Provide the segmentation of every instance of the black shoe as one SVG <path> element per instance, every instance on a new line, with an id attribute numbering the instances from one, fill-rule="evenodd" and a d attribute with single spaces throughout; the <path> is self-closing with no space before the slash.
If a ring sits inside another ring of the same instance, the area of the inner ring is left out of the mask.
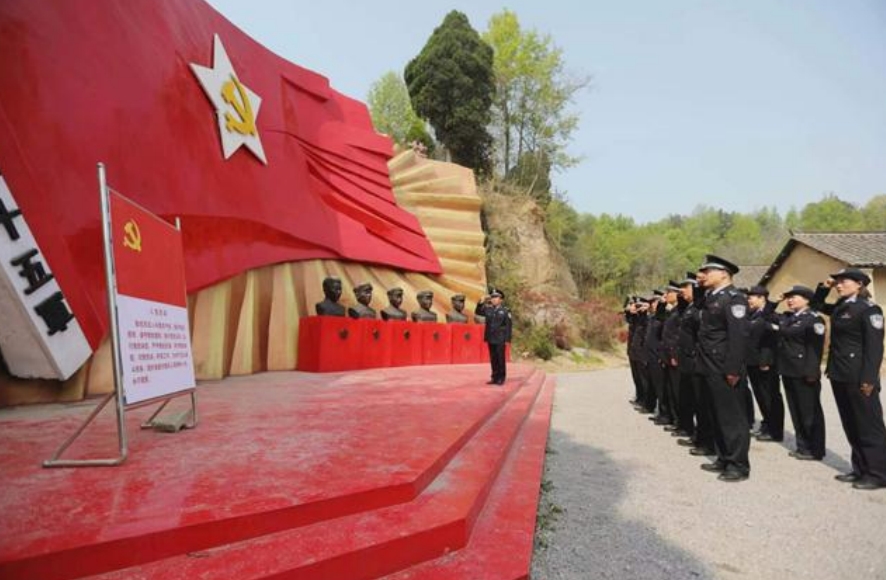
<path id="1" fill-rule="evenodd" d="M 664 431 L 669 432 L 674 432 L 679 430 L 679 427 L 671 424 L 669 424 L 664 426 Z"/>
<path id="2" fill-rule="evenodd" d="M 789 452 L 789 456 L 793 457 L 799 460 L 820 460 L 823 458 L 820 456 L 816 456 L 808 452 L 796 451 Z"/>
<path id="3" fill-rule="evenodd" d="M 769 442 L 776 441 L 776 439 L 771 435 L 767 433 L 761 433 L 755 436 L 757 441 L 765 442 Z"/>
<path id="4" fill-rule="evenodd" d="M 663 417 L 659 417 L 652 422 L 656 425 L 669 425 L 671 421 L 670 419 Z"/>
<path id="5" fill-rule="evenodd" d="M 678 445 L 686 447 L 696 447 L 696 442 L 691 439 L 687 438 L 683 439 L 678 439 L 676 442 Z"/>
<path id="6" fill-rule="evenodd" d="M 886 482 L 881 481 L 869 478 L 863 478 L 858 481 L 854 482 L 852 486 L 854 489 L 865 490 L 874 490 L 882 488 L 886 488 Z"/>
<path id="7" fill-rule="evenodd" d="M 726 466 L 718 460 L 712 463 L 701 464 L 700 467 L 702 470 L 710 472 L 725 472 Z"/>
<path id="8" fill-rule="evenodd" d="M 854 472 L 847 472 L 849 473 L 839 474 L 834 477 L 837 481 L 849 483 L 853 483 L 861 480 L 863 478 Z"/>
<path id="9" fill-rule="evenodd" d="M 684 430 L 678 428 L 678 429 L 671 432 L 671 436 L 674 437 L 691 437 L 691 434 L 687 432 Z"/>
<path id="10" fill-rule="evenodd" d="M 716 454 L 714 450 L 701 447 L 694 447 L 689 450 L 689 454 L 695 456 L 712 456 Z"/>
<path id="11" fill-rule="evenodd" d="M 501 386 L 505 383 L 505 379 L 500 379 L 502 380 L 495 381 L 495 384 L 499 386 Z"/>
<path id="12" fill-rule="evenodd" d="M 733 471 L 725 471 L 718 476 L 718 480 L 726 482 L 738 482 L 743 481 L 748 479 L 749 475 L 745 473 L 737 471 Z"/>
<path id="13" fill-rule="evenodd" d="M 496 381 L 494 380 L 490 380 L 485 383 L 488 385 L 496 384 Z"/>

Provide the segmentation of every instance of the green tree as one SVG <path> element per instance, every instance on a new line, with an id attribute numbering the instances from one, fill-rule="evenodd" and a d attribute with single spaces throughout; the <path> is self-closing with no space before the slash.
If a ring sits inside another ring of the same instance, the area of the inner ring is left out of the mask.
<path id="1" fill-rule="evenodd" d="M 571 75 L 566 71 L 562 50 L 556 47 L 549 35 L 542 35 L 534 30 L 522 30 L 515 12 L 504 10 L 491 18 L 484 39 L 494 48 L 495 96 L 493 107 L 493 127 L 498 168 L 504 176 L 512 175 L 515 165 L 521 165 L 519 174 L 524 182 L 540 181 L 549 177 L 542 174 L 545 167 L 562 168 L 573 165 L 579 160 L 566 154 L 566 148 L 578 123 L 579 116 L 568 109 L 577 92 L 587 87 L 590 81 L 589 77 Z M 526 174 L 528 168 L 540 172 L 538 178 Z M 533 156 L 539 158 L 534 164 L 527 161 Z"/>
<path id="2" fill-rule="evenodd" d="M 395 72 L 389 71 L 372 85 L 367 96 L 367 102 L 374 127 L 377 131 L 389 135 L 397 144 L 406 145 L 416 141 L 422 142 L 429 150 L 433 150 L 433 140 L 428 132 L 424 122 L 418 117 L 413 109 L 405 83 Z"/>
<path id="3" fill-rule="evenodd" d="M 821 201 L 807 204 L 799 214 L 799 222 L 795 228 L 799 231 L 811 232 L 840 231 L 851 231 L 864 229 L 864 220 L 860 211 L 852 204 L 842 200 L 832 193 L 826 195 Z"/>
<path id="4" fill-rule="evenodd" d="M 871 198 L 862 210 L 864 229 L 870 231 L 886 231 L 886 194 L 882 194 Z"/>
<path id="5" fill-rule="evenodd" d="M 567 201 L 561 198 L 556 197 L 546 206 L 545 223 L 545 230 L 549 239 L 561 252 L 568 253 L 577 241 L 579 216 Z"/>
<path id="6" fill-rule="evenodd" d="M 490 121 L 490 108 L 494 92 L 492 48 L 484 42 L 463 13 L 452 10 L 434 31 L 418 56 L 407 64 L 404 75 L 413 107 L 418 115 L 428 120 L 438 139 L 449 151 L 454 162 L 475 169 L 481 174 L 489 172 L 491 139 L 487 129 Z"/>
<path id="7" fill-rule="evenodd" d="M 544 151 L 537 153 L 524 153 L 519 159 L 517 163 L 507 174 L 505 181 L 517 187 L 520 191 L 534 198 L 543 206 L 547 206 L 552 198 L 551 190 L 552 186 L 550 177 L 551 169 L 551 161 Z"/>

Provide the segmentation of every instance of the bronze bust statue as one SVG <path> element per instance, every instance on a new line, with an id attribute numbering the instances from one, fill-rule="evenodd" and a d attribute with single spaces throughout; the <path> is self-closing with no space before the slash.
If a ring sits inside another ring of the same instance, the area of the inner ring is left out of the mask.
<path id="1" fill-rule="evenodd" d="M 387 295 L 389 300 L 389 306 L 382 309 L 381 314 L 383 320 L 407 320 L 407 312 L 400 308 L 403 300 L 403 290 L 400 288 L 392 288 L 387 291 Z"/>
<path id="2" fill-rule="evenodd" d="M 323 280 L 322 285 L 325 299 L 315 305 L 317 314 L 323 316 L 334 316 L 345 317 L 345 309 L 343 305 L 338 304 L 342 291 L 342 284 L 340 279 L 332 277 L 328 277 Z"/>
<path id="3" fill-rule="evenodd" d="M 416 322 L 437 322 L 437 314 L 430 310 L 433 303 L 433 291 L 425 290 L 419 292 L 416 297 L 419 304 L 419 309 L 411 313 L 412 320 Z"/>
<path id="4" fill-rule="evenodd" d="M 465 305 L 465 295 L 461 294 L 454 294 L 451 298 L 452 311 L 446 314 L 446 321 L 449 323 L 468 323 L 468 317 L 463 312 Z"/>
<path id="5" fill-rule="evenodd" d="M 348 315 L 352 318 L 376 319 L 376 311 L 368 305 L 371 304 L 373 287 L 370 283 L 363 283 L 354 288 L 354 294 L 358 304 L 354 307 L 348 308 Z"/>

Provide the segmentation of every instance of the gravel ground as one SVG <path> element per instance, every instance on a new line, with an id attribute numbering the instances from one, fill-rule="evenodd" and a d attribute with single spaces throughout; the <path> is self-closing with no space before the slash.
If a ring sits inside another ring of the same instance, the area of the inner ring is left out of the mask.
<path id="1" fill-rule="evenodd" d="M 794 447 L 791 422 L 788 416 L 784 443 L 751 442 L 751 479 L 738 483 L 725 483 L 699 468 L 701 461 L 676 444 L 674 438 L 636 412 L 627 402 L 634 392 L 627 367 L 559 375 L 545 473 L 548 482 L 540 507 L 541 528 L 532 568 L 533 580 L 584 580 L 606 578 L 655 580 L 704 579 L 886 579 L 886 490 L 858 491 L 832 477 L 849 469 L 849 451 L 828 383 L 822 385 L 827 429 L 827 456 L 823 462 L 797 461 L 786 454 Z"/>

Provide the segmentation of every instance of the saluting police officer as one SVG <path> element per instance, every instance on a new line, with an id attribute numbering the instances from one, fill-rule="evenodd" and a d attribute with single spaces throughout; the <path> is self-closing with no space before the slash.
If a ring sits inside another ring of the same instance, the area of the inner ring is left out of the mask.
<path id="1" fill-rule="evenodd" d="M 802 460 L 821 460 L 825 454 L 825 419 L 820 401 L 821 383 L 821 362 L 826 327 L 823 317 L 808 307 L 814 293 L 809 287 L 796 285 L 784 293 L 789 312 L 781 316 L 778 328 L 778 368 L 783 382 L 796 437 L 796 450 L 789 453 L 792 457 Z"/>
<path id="2" fill-rule="evenodd" d="M 835 477 L 841 482 L 852 482 L 855 489 L 870 490 L 886 487 L 886 430 L 883 419 L 883 411 L 879 396 L 881 388 L 879 373 L 883 358 L 884 320 L 882 308 L 870 300 L 866 287 L 870 282 L 870 277 L 859 269 L 848 268 L 831 275 L 830 283 L 820 284 L 813 303 L 831 317 L 831 336 L 829 356 L 826 371 L 829 376 L 845 433 L 852 449 L 852 471 Z M 840 297 L 835 306 L 823 303 L 831 286 L 835 286 Z"/>
<path id="3" fill-rule="evenodd" d="M 503 385 L 506 379 L 506 363 L 505 356 L 506 344 L 511 342 L 512 328 L 512 319 L 510 311 L 502 303 L 505 294 L 497 289 L 492 289 L 489 295 L 477 304 L 474 314 L 485 317 L 484 340 L 488 345 L 491 367 L 491 379 L 486 384 Z"/>
<path id="4" fill-rule="evenodd" d="M 707 292 L 702 310 L 698 337 L 699 361 L 704 367 L 707 390 L 712 402 L 717 459 L 714 463 L 704 464 L 700 467 L 707 471 L 720 472 L 719 480 L 729 482 L 745 481 L 749 476 L 750 465 L 748 456 L 750 437 L 744 394 L 738 387 L 746 370 L 745 354 L 748 328 L 746 315 L 748 308 L 746 296 L 732 285 L 732 276 L 739 272 L 739 268 L 733 263 L 713 255 L 708 255 L 700 268 Z"/>
<path id="5" fill-rule="evenodd" d="M 680 407 L 679 395 L 680 375 L 678 356 L 678 352 L 680 333 L 680 323 L 682 311 L 679 306 L 679 296 L 680 290 L 679 283 L 671 280 L 665 290 L 664 298 L 665 310 L 660 347 L 660 359 L 664 368 L 665 392 L 671 414 L 671 424 L 663 427 L 667 431 L 688 435 L 692 433 L 680 432 L 680 419 L 679 415 Z"/>
<path id="6" fill-rule="evenodd" d="M 783 441 L 784 405 L 780 389 L 779 377 L 776 368 L 777 337 L 772 325 L 776 320 L 774 309 L 777 303 L 768 300 L 769 292 L 764 286 L 753 286 L 748 290 L 749 314 L 749 342 L 746 360 L 749 379 L 762 415 L 760 432 L 756 436 L 757 441 Z"/>

